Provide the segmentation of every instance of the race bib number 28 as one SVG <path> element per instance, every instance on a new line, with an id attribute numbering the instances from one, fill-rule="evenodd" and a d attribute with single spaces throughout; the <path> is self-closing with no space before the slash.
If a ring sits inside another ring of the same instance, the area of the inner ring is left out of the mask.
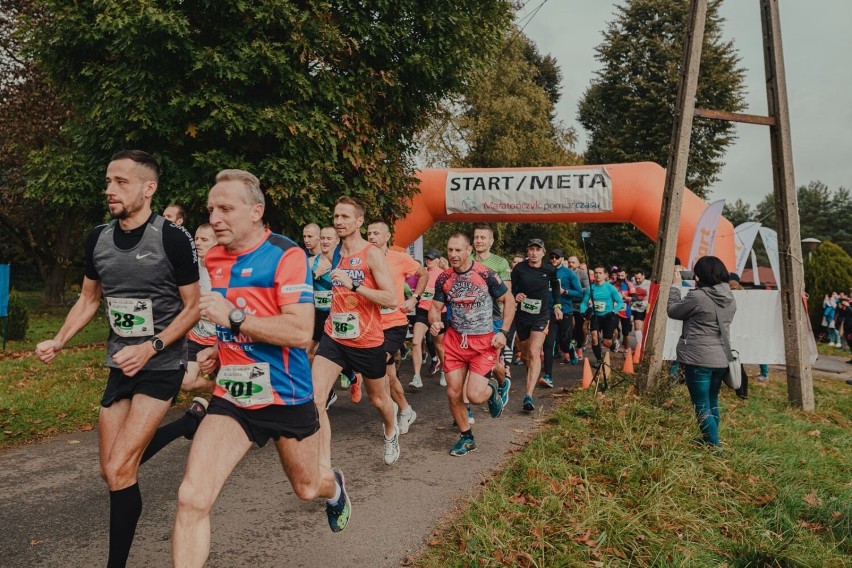
<path id="1" fill-rule="evenodd" d="M 107 313 L 112 330 L 121 337 L 142 337 L 154 335 L 154 323 L 151 299 L 118 298 L 106 297 Z"/>

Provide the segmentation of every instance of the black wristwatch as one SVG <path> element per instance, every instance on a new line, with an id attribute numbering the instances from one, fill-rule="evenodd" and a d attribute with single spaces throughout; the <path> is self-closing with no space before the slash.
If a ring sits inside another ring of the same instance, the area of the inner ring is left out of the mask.
<path id="1" fill-rule="evenodd" d="M 508 340 L 508 331 L 503 329 L 499 329 L 498 332 L 498 333 L 502 333 Z"/>
<path id="2" fill-rule="evenodd" d="M 244 322 L 246 317 L 246 312 L 236 308 L 230 312 L 229 317 L 230 328 L 233 335 L 235 336 L 239 335 L 240 331 L 240 325 Z"/>
<path id="3" fill-rule="evenodd" d="M 415 300 L 419 302 L 421 299 L 421 295 L 417 294 L 414 295 Z"/>
<path id="4" fill-rule="evenodd" d="M 351 291 L 354 293 L 356 293 L 358 288 L 361 286 L 361 283 L 357 281 L 353 280 L 352 283 Z"/>
<path id="5" fill-rule="evenodd" d="M 156 352 L 160 352 L 166 347 L 162 339 L 155 335 L 150 340 L 153 347 Z"/>

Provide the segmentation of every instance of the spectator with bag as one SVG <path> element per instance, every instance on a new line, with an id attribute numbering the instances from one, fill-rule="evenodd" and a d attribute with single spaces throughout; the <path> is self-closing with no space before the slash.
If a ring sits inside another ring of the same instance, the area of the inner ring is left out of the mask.
<path id="1" fill-rule="evenodd" d="M 687 386 L 702 435 L 700 442 L 715 447 L 720 445 L 718 431 L 720 419 L 718 396 L 723 379 L 728 372 L 729 359 L 729 331 L 736 309 L 736 304 L 729 285 L 729 272 L 719 258 L 705 255 L 696 262 L 693 270 L 696 282 L 696 289 L 688 290 L 683 298 L 680 273 L 676 269 L 667 307 L 667 313 L 670 318 L 683 321 L 683 330 L 677 345 L 677 362 L 684 366 Z"/>

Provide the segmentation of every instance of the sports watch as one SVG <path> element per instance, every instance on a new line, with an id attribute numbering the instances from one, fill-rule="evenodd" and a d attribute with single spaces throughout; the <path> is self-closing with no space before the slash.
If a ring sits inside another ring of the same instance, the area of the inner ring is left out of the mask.
<path id="1" fill-rule="evenodd" d="M 358 288 L 361 286 L 361 283 L 357 281 L 353 280 L 352 283 L 351 291 L 354 293 L 356 293 Z"/>
<path id="2" fill-rule="evenodd" d="M 235 308 L 230 312 L 229 316 L 230 328 L 233 335 L 239 335 L 240 331 L 240 325 L 244 322 L 246 317 L 246 313 L 242 310 Z"/>
<path id="3" fill-rule="evenodd" d="M 166 347 L 162 339 L 155 335 L 151 339 L 150 341 L 153 347 L 156 352 L 160 352 Z"/>

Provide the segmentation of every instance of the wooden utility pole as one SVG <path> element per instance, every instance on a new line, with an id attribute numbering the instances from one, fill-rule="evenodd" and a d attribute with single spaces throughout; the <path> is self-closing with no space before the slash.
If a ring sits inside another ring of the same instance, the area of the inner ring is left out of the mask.
<path id="1" fill-rule="evenodd" d="M 662 372 L 665 336 L 667 320 L 666 311 L 670 288 L 674 278 L 674 262 L 679 230 L 689 151 L 707 9 L 707 0 L 692 0 L 690 10 L 680 84 L 679 84 L 676 112 L 667 167 L 652 280 L 660 285 L 659 294 L 649 327 L 645 353 L 649 363 L 646 388 L 652 388 Z"/>
<path id="2" fill-rule="evenodd" d="M 655 256 L 653 280 L 660 284 L 660 293 L 650 323 L 646 352 L 649 359 L 648 386 L 653 386 L 662 369 L 662 356 L 667 318 L 666 306 L 673 277 L 673 261 L 677 238 L 692 122 L 694 115 L 709 119 L 723 120 L 770 126 L 774 194 L 781 273 L 780 286 L 789 402 L 794 406 L 807 411 L 814 411 L 812 371 L 805 347 L 808 343 L 804 294 L 804 276 L 797 194 L 794 181 L 789 116 L 778 4 L 778 0 L 760 0 L 768 110 L 768 117 L 694 108 L 694 102 L 706 14 L 706 0 L 692 0 L 690 21 L 665 186 L 658 244 Z"/>

